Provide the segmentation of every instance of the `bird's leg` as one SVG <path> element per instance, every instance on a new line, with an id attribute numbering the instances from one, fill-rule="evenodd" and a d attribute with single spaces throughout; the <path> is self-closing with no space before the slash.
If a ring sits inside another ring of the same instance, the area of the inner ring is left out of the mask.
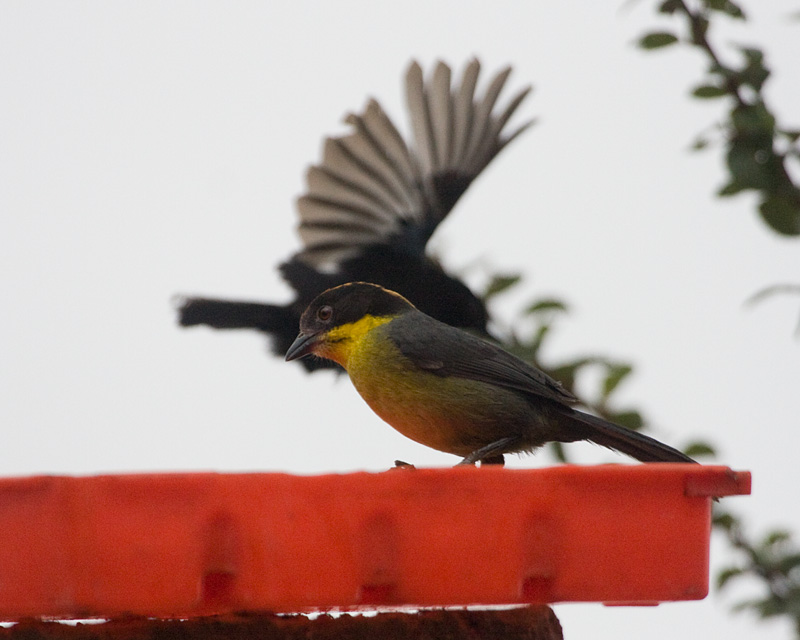
<path id="1" fill-rule="evenodd" d="M 503 453 L 509 450 L 513 450 L 515 445 L 521 440 L 518 436 L 512 436 L 510 437 L 502 438 L 474 451 L 464 458 L 457 466 L 464 465 L 473 465 L 479 461 L 490 464 L 498 464 L 503 458 Z"/>
<path id="2" fill-rule="evenodd" d="M 481 466 L 488 465 L 495 465 L 504 466 L 505 462 L 504 455 L 499 453 L 498 455 L 482 459 L 481 462 Z"/>

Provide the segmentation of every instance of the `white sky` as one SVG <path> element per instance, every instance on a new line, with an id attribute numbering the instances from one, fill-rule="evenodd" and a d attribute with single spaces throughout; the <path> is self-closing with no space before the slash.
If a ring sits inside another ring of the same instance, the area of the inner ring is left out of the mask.
<path id="1" fill-rule="evenodd" d="M 304 375 L 300 368 L 265 355 L 265 341 L 257 335 L 178 330 L 169 299 L 176 293 L 196 293 L 279 301 L 290 297 L 273 267 L 297 248 L 293 199 L 302 192 L 304 167 L 318 159 L 322 136 L 343 131 L 341 117 L 373 94 L 405 128 L 400 79 L 412 55 L 428 65 L 440 56 L 456 66 L 478 54 L 487 73 L 513 63 L 512 88 L 532 82 L 537 89 L 522 111 L 542 119 L 492 165 L 433 239 L 446 264 L 477 285 L 491 269 L 526 272 L 526 283 L 497 310 L 505 323 L 533 296 L 558 294 L 573 305 L 547 352 L 553 361 L 591 351 L 633 361 L 637 370 L 617 399 L 643 408 L 656 426 L 654 435 L 676 446 L 702 434 L 719 446 L 722 463 L 754 472 L 754 495 L 722 503 L 747 517 L 756 533 L 780 524 L 800 532 L 797 488 L 799 341 L 792 336 L 800 310 L 797 299 L 774 299 L 751 311 L 742 301 L 761 287 L 799 278 L 798 241 L 778 238 L 756 220 L 751 196 L 718 202 L 711 194 L 724 180 L 719 151 L 689 155 L 688 144 L 721 112 L 722 104 L 691 101 L 686 92 L 706 62 L 681 49 L 644 56 L 631 43 L 655 22 L 651 3 L 375 2 L 355 0 L 333 3 L 202 2 L 122 3 L 3 2 L 0 6 L 0 346 L 0 475 L 166 470 L 287 471 L 306 473 L 387 468 L 396 457 L 421 465 L 446 466 L 457 460 L 404 439 L 372 415 L 344 378 Z M 728 614 L 731 595 L 751 592 L 745 588 L 696 602 L 643 609 L 564 604 L 555 608 L 569 638 L 784 638 L 788 624 L 754 625 L 750 616 Z M 795 6 L 787 1 L 758 7 L 745 31 L 731 31 L 724 39 L 765 45 L 775 73 L 768 94 L 789 125 L 800 125 L 797 23 L 784 19 Z M 599 449 L 576 444 L 573 455 L 583 462 L 622 461 Z M 515 468 L 552 464 L 543 455 L 513 460 Z M 727 563 L 725 546 L 714 543 L 712 566 Z"/>

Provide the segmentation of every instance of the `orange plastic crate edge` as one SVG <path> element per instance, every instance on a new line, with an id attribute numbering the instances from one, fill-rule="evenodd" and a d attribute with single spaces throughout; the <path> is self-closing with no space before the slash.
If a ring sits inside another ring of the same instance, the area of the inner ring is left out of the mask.
<path id="1" fill-rule="evenodd" d="M 750 494 L 750 474 L 719 466 L 652 464 L 642 465 L 564 466 L 533 470 L 490 468 L 421 469 L 300 476 L 281 473 L 226 474 L 202 473 L 105 475 L 85 477 L 51 476 L 0 479 L 0 620 L 15 620 L 26 616 L 109 617 L 131 614 L 159 617 L 185 617 L 242 610 L 297 611 L 375 607 L 488 605 L 573 601 L 636 604 L 703 598 L 708 592 L 708 551 L 712 497 Z"/>

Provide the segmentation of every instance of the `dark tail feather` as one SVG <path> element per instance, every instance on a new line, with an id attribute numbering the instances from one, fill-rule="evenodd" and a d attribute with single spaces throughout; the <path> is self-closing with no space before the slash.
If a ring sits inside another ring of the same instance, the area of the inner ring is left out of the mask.
<path id="1" fill-rule="evenodd" d="M 585 413 L 574 411 L 571 416 L 578 420 L 586 429 L 585 439 L 628 455 L 642 462 L 672 462 L 697 463 L 693 459 L 679 451 L 648 436 Z"/>
<path id="2" fill-rule="evenodd" d="M 261 303 L 221 300 L 217 299 L 186 297 L 179 297 L 177 301 L 178 321 L 180 325 L 185 327 L 203 325 L 218 329 L 245 329 L 256 330 L 270 335 L 272 352 L 283 357 L 298 334 L 299 328 L 299 314 L 289 306 L 280 306 Z M 342 369 L 331 361 L 316 358 L 305 358 L 299 361 L 308 372 L 320 369 Z"/>
<path id="3" fill-rule="evenodd" d="M 293 337 L 298 332 L 299 318 L 294 317 L 290 310 L 286 307 L 260 303 L 189 297 L 180 297 L 178 301 L 178 323 L 183 326 L 204 325 L 219 329 L 253 329 L 268 333 L 289 331 Z"/>

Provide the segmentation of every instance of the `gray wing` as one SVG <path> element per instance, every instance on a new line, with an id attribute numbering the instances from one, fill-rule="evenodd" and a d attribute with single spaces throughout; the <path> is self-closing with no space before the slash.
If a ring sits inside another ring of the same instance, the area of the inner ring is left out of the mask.
<path id="1" fill-rule="evenodd" d="M 503 148 L 532 123 L 528 122 L 509 133 L 503 134 L 508 121 L 531 89 L 525 88 L 516 94 L 503 109 L 494 109 L 511 70 L 507 67 L 492 79 L 483 95 L 474 95 L 481 67 L 476 59 L 465 67 L 460 83 L 451 86 L 451 68 L 440 61 L 426 83 L 419 63 L 412 62 L 406 76 L 406 93 L 414 140 L 408 145 L 378 102 L 372 99 L 361 114 L 351 114 L 345 120 L 353 129 L 346 135 L 325 140 L 322 161 L 307 171 L 307 191 L 297 202 L 300 220 L 299 232 L 305 248 L 296 256 L 316 268 L 325 268 L 356 255 L 362 247 L 391 242 L 421 256 L 430 236 L 474 179 Z"/>
<path id="2" fill-rule="evenodd" d="M 400 316 L 388 325 L 390 337 L 401 352 L 419 368 L 441 376 L 451 376 L 479 381 L 501 387 L 513 389 L 529 394 L 554 400 L 562 404 L 571 405 L 578 400 L 558 382 L 543 372 L 497 346 L 465 332 L 442 323 L 417 311 Z"/>

